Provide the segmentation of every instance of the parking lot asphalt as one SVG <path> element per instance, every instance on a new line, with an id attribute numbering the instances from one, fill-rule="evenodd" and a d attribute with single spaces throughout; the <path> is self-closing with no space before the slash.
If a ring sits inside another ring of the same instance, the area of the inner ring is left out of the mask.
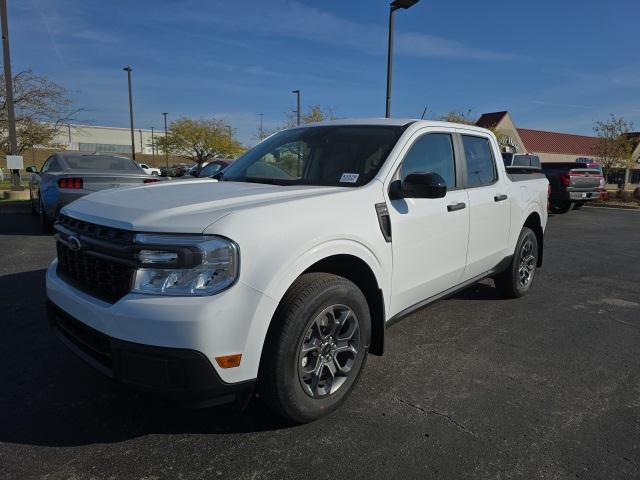
<path id="1" fill-rule="evenodd" d="M 585 208 L 549 218 L 544 264 L 528 297 L 515 300 L 499 299 L 490 281 L 479 283 L 449 299 L 430 305 L 387 331 L 387 352 L 383 358 L 370 356 L 366 370 L 353 394 L 339 411 L 315 423 L 291 427 L 275 417 L 256 400 L 242 413 L 229 408 L 186 411 L 155 398 L 143 397 L 103 377 L 75 357 L 49 331 L 45 316 L 44 269 L 55 253 L 53 237 L 38 234 L 37 221 L 26 215 L 0 215 L 0 478 L 231 478 L 238 479 L 287 478 L 484 478 L 607 479 L 640 478 L 640 212 Z"/>

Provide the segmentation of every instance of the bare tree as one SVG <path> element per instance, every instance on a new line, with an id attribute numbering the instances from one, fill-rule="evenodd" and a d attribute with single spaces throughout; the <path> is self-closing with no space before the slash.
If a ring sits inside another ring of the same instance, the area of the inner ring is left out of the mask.
<path id="1" fill-rule="evenodd" d="M 16 120 L 16 126 L 19 152 L 36 147 L 55 147 L 54 139 L 57 133 L 81 110 L 74 108 L 73 102 L 68 96 L 66 89 L 45 77 L 34 74 L 30 69 L 19 73 L 14 76 L 14 104 Z M 6 96 L 4 79 L 0 73 L 0 149 L 6 153 L 10 153 L 8 133 L 8 122 L 6 106 Z"/>
<path id="2" fill-rule="evenodd" d="M 443 121 L 471 125 L 475 125 L 476 120 L 471 118 L 471 108 L 465 112 L 461 110 L 452 110 L 446 114 L 439 117 L 438 116 L 438 120 Z"/>
<path id="3" fill-rule="evenodd" d="M 301 124 L 305 124 L 336 119 L 332 108 L 328 107 L 323 107 L 319 105 L 313 105 L 308 107 L 307 111 L 301 113 L 300 122 Z M 285 122 L 283 125 L 270 129 L 263 129 L 263 131 L 258 133 L 257 138 L 261 140 L 260 135 L 262 132 L 262 138 L 264 138 L 279 131 L 297 126 L 297 116 L 295 111 L 289 111 L 284 113 L 285 118 Z"/>
<path id="4" fill-rule="evenodd" d="M 593 149 L 593 154 L 598 158 L 601 165 L 606 169 L 618 167 L 619 168 L 628 168 L 632 167 L 632 159 L 633 139 L 630 133 L 633 127 L 632 123 L 627 121 L 622 117 L 617 117 L 612 113 L 609 120 L 603 121 L 597 121 L 593 129 L 599 139 Z"/>

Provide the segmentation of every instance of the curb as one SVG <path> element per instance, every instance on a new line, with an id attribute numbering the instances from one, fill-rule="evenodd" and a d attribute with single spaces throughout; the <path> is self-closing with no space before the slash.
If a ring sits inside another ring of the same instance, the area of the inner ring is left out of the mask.
<path id="1" fill-rule="evenodd" d="M 622 209 L 629 210 L 636 210 L 640 209 L 640 206 L 621 205 L 615 204 L 609 204 L 603 203 L 599 204 L 595 203 L 591 203 L 593 204 L 588 205 L 589 207 L 600 208 Z"/>

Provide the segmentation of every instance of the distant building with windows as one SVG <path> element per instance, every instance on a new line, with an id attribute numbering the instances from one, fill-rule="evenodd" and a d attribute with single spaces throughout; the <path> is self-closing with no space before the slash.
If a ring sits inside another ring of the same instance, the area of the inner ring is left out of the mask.
<path id="1" fill-rule="evenodd" d="M 119 154 L 131 154 L 131 133 L 129 128 L 112 127 L 75 124 L 66 124 L 59 132 L 55 138 L 55 142 L 62 145 L 68 150 L 77 150 L 87 152 L 112 153 Z M 134 144 L 136 153 L 152 154 L 152 143 L 156 145 L 155 152 L 159 153 L 156 143 L 158 132 L 154 130 L 154 138 L 152 142 L 152 131 L 147 129 L 134 129 Z"/>

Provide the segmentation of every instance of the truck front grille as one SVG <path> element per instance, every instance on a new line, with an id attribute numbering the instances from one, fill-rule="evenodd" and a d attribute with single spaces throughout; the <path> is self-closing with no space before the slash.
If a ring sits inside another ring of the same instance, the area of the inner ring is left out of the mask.
<path id="1" fill-rule="evenodd" d="M 57 272 L 63 279 L 76 288 L 95 297 L 113 304 L 130 291 L 134 271 L 133 254 L 131 249 L 133 234 L 125 231 L 79 221 L 62 215 L 56 226 L 56 233 L 58 262 Z M 81 245 L 80 249 L 70 247 L 69 237 L 77 238 Z"/>

